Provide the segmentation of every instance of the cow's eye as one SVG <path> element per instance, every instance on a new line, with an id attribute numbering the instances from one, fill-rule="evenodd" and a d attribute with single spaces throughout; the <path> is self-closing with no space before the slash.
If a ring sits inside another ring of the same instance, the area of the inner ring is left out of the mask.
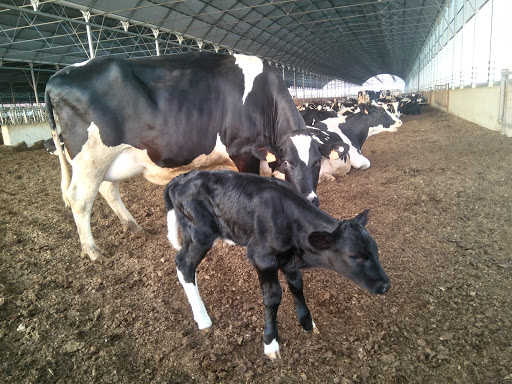
<path id="1" fill-rule="evenodd" d="M 358 255 L 353 255 L 349 256 L 351 258 L 349 259 L 358 260 L 360 257 Z"/>

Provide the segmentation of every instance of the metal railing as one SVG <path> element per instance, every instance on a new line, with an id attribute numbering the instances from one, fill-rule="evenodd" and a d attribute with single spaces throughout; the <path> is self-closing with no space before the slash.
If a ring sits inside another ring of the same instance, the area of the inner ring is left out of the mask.
<path id="1" fill-rule="evenodd" d="M 6 107 L 4 106 L 0 108 L 0 121 L 1 125 L 14 125 L 29 124 L 36 123 L 47 122 L 47 114 L 44 105 L 39 105 L 35 106 L 12 106 Z"/>
<path id="2" fill-rule="evenodd" d="M 500 96 L 500 105 L 499 112 L 498 121 L 501 126 L 501 132 L 505 134 L 507 129 L 508 128 L 512 128 L 512 79 L 511 77 L 512 71 L 506 69 L 502 71 L 501 81 Z"/>

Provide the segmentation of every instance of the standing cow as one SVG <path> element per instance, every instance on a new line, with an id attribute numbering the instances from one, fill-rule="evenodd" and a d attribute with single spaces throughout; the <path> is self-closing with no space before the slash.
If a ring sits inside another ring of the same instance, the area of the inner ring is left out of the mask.
<path id="1" fill-rule="evenodd" d="M 368 211 L 364 211 L 353 219 L 339 221 L 311 204 L 286 183 L 274 178 L 263 178 L 259 176 L 228 171 L 194 171 L 171 180 L 163 193 L 168 213 L 168 239 L 178 251 L 176 255 L 177 273 L 192 308 L 194 319 L 200 329 L 209 328 L 212 323 L 200 296 L 197 284 L 196 268 L 218 239 L 246 247 L 248 259 L 257 271 L 261 287 L 265 308 L 264 353 L 271 358 L 279 357 L 277 313 L 282 297 L 282 290 L 278 277 L 279 269 L 283 272 L 295 302 L 297 317 L 305 332 L 310 332 L 316 329 L 304 297 L 301 269 L 323 268 L 335 271 L 373 293 L 384 294 L 390 288 L 390 280 L 379 262 L 377 244 L 365 228 Z M 180 246 L 177 229 L 181 229 L 183 241 Z"/>
<path id="2" fill-rule="evenodd" d="M 90 216 L 94 199 L 99 191 L 119 218 L 124 227 L 137 231 L 142 231 L 119 197 L 119 181 L 140 174 L 153 183 L 164 185 L 179 174 L 195 169 L 233 168 L 243 172 L 258 174 L 261 161 L 269 160 L 298 191 L 318 205 L 316 191 L 321 161 L 318 143 L 304 131 L 305 125 L 279 73 L 257 57 L 238 55 L 230 56 L 205 52 L 195 52 L 177 55 L 126 59 L 107 57 L 95 59 L 59 70 L 48 82 L 45 94 L 46 107 L 61 166 L 62 178 L 61 187 L 65 204 L 71 206 L 79 235 L 83 254 L 94 260 L 103 258 L 103 251 L 97 247 L 91 233 Z M 58 116 L 68 158 L 72 167 L 71 180 L 62 148 L 58 142 L 54 112 Z"/>

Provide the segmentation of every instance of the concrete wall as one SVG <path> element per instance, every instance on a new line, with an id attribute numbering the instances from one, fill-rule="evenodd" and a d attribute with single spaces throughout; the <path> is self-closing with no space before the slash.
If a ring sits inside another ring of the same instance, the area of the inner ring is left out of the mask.
<path id="1" fill-rule="evenodd" d="M 3 140 L 4 144 L 7 145 L 15 146 L 23 142 L 29 147 L 41 140 L 45 140 L 51 138 L 51 131 L 48 123 L 32 123 L 34 124 L 14 125 L 4 125 L 1 127 Z"/>
<path id="2" fill-rule="evenodd" d="M 429 92 L 429 102 L 432 106 L 448 112 L 464 119 L 470 121 L 488 129 L 501 132 L 503 127 L 498 123 L 500 96 L 500 86 L 494 86 L 492 87 L 484 87 L 468 88 L 443 91 L 435 91 Z M 439 94 L 443 92 L 448 92 L 447 106 L 436 104 L 435 99 L 441 100 L 444 98 Z M 508 129 L 505 133 L 509 136 L 512 136 L 512 129 Z"/>

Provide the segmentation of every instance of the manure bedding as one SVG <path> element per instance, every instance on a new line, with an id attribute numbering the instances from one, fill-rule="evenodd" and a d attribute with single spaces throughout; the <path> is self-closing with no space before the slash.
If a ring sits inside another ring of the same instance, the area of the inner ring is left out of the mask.
<path id="1" fill-rule="evenodd" d="M 380 260 L 392 281 L 390 292 L 381 296 L 372 295 L 335 273 L 319 269 L 304 272 L 305 296 L 320 334 L 304 334 L 296 318 L 292 297 L 282 277 L 283 299 L 278 315 L 282 359 L 273 362 L 263 356 L 264 310 L 256 273 L 250 266 L 241 247 L 216 244 L 199 267 L 198 278 L 200 292 L 214 324 L 208 332 L 198 331 L 175 270 L 174 253 L 166 238 L 166 217 L 161 188 L 138 178 L 121 183 L 121 195 L 130 212 L 147 233 L 142 238 L 123 231 L 117 218 L 100 196 L 96 200 L 91 219 L 96 243 L 112 256 L 102 265 L 80 257 L 79 242 L 71 211 L 65 208 L 60 193 L 60 171 L 57 157 L 40 150 L 18 152 L 4 146 L 0 147 L 0 383 L 459 383 L 512 383 L 512 177 L 512 139 L 427 106 L 419 116 L 403 116 L 403 124 L 397 133 L 371 136 L 362 149 L 373 165 L 367 170 L 356 170 L 318 187 L 321 208 L 339 219 L 351 218 L 365 209 L 370 209 L 368 229 L 379 245 Z"/>

